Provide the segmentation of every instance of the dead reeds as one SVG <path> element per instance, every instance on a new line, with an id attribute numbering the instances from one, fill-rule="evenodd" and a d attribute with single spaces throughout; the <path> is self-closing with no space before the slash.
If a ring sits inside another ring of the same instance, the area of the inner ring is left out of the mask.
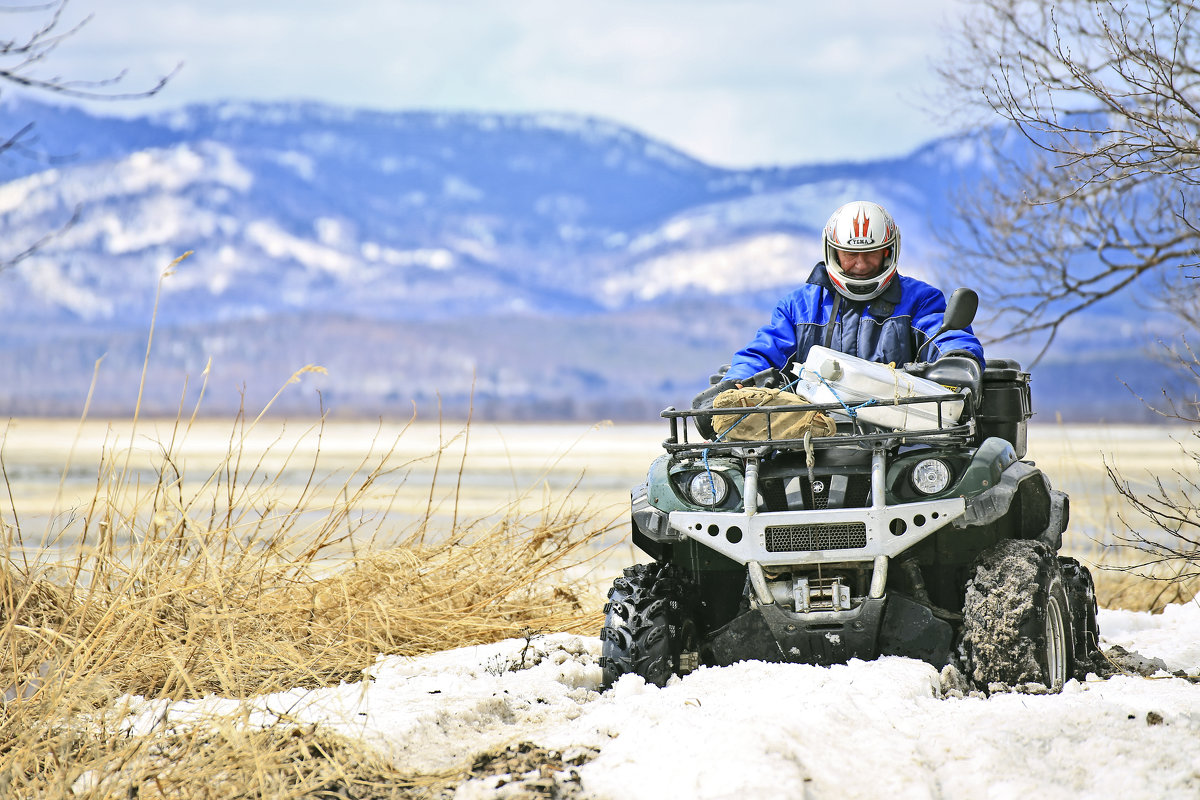
<path id="1" fill-rule="evenodd" d="M 467 459 L 465 445 L 454 485 L 451 523 L 440 530 L 434 520 L 439 481 L 436 467 L 422 517 L 400 526 L 389 512 L 409 467 L 426 457 L 439 465 L 449 443 L 467 438 L 469 426 L 420 458 L 398 458 L 398 441 L 374 441 L 348 475 L 339 479 L 320 464 L 324 427 L 320 421 L 302 434 L 317 445 L 306 449 L 279 433 L 256 443 L 273 400 L 254 418 L 239 414 L 215 463 L 189 470 L 187 448 L 204 394 L 155 440 L 147 465 L 136 463 L 144 371 L 126 440 L 107 435 L 90 498 L 71 505 L 63 491 L 71 464 L 64 465 L 55 506 L 42 533 L 24 527 L 0 446 L 0 475 L 8 491 L 0 527 L 0 798 L 372 798 L 425 796 L 455 776 L 405 776 L 356 744 L 310 726 L 253 727 L 231 720 L 137 737 L 110 728 L 117 697 L 196 698 L 212 692 L 232 698 L 357 679 L 380 654 L 412 655 L 539 632 L 597 630 L 599 603 L 582 599 L 590 589 L 585 563 L 612 524 L 563 496 L 527 513 L 525 496 L 474 520 L 461 517 L 457 500 Z M 309 365 L 293 375 L 288 385 L 321 368 Z M 159 285 L 172 275 L 186 254 L 166 267 Z M 147 367 L 154 338 L 153 317 L 147 343 Z M 302 448 L 313 461 L 295 466 Z"/>
<path id="2" fill-rule="evenodd" d="M 238 698 L 274 691 L 355 681 L 380 654 L 414 655 L 538 632 L 596 630 L 599 605 L 585 572 L 597 540 L 612 526 L 567 496 L 526 513 L 521 498 L 481 519 L 462 519 L 456 510 L 450 530 L 436 529 L 433 486 L 424 516 L 404 530 L 391 529 L 385 503 L 412 462 L 397 459 L 395 442 L 380 446 L 345 479 L 333 486 L 318 464 L 305 465 L 306 482 L 295 484 L 294 448 L 276 456 L 246 447 L 249 422 L 239 417 L 220 463 L 194 478 L 184 469 L 187 425 L 181 422 L 153 460 L 154 482 L 141 482 L 124 446 L 115 442 L 99 465 L 95 494 L 52 533 L 53 550 L 72 557 L 50 562 L 21 535 L 15 508 L 2 515 L 6 531 L 0 582 L 0 685 L 6 697 L 0 727 L 0 797 L 116 797 L 138 785 L 142 796 L 153 787 L 132 781 L 133 772 L 151 770 L 162 797 L 240 796 L 211 788 L 228 780 L 252 797 L 309 797 L 315 786 L 336 784 L 337 754 L 356 747 L 321 733 L 298 741 L 287 730 L 165 733 L 154 744 L 115 737 L 80 722 L 127 694 L 156 698 L 197 698 L 209 693 Z M 392 773 L 386 792 L 353 796 L 394 796 L 397 785 L 414 791 L 420 782 Z M 174 764 L 193 763 L 195 774 L 178 765 L 165 773 L 155 766 L 168 751 Z M 284 779 L 303 762 L 311 777 Z M 357 771 L 345 781 L 374 780 Z M 347 762 L 374 764 L 361 753 Z M 320 422 L 307 435 L 321 439 Z"/>

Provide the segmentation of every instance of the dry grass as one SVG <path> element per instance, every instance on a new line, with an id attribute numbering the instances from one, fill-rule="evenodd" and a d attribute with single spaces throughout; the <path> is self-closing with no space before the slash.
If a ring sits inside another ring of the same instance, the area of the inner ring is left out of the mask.
<path id="1" fill-rule="evenodd" d="M 246 730 L 232 723 L 216 731 L 174 731 L 145 739 L 129 740 L 80 722 L 124 694 L 189 699 L 213 693 L 236 698 L 296 687 L 317 687 L 354 679 L 381 654 L 415 655 L 541 631 L 593 631 L 599 628 L 598 607 L 582 574 L 596 542 L 612 525 L 565 501 L 523 515 L 520 500 L 482 520 L 455 520 L 451 530 L 431 530 L 428 517 L 405 532 L 391 531 L 386 516 L 361 511 L 369 497 L 377 504 L 380 479 L 407 466 L 394 464 L 395 445 L 381 447 L 338 487 L 324 486 L 316 463 L 305 487 L 283 487 L 262 453 L 249 453 L 243 444 L 253 423 L 240 418 L 233 428 L 228 453 L 218 468 L 193 481 L 178 464 L 187 422 L 162 446 L 155 485 L 138 485 L 123 464 L 125 451 L 115 445 L 99 466 L 95 494 L 85 506 L 62 516 L 70 522 L 52 533 L 60 551 L 66 543 L 76 556 L 56 564 L 29 553 L 11 507 L 5 518 L 4 563 L 0 575 L 0 691 L 7 690 L 0 727 L 0 797 L 417 797 L 430 791 L 430 780 L 405 776 L 324 731 L 290 729 Z M 338 558 L 352 540 L 357 554 Z"/>
<path id="2" fill-rule="evenodd" d="M 1096 586 L 1097 601 L 1102 608 L 1123 609 L 1137 611 L 1161 612 L 1167 605 L 1191 602 L 1200 594 L 1200 580 L 1195 577 L 1181 577 L 1174 573 L 1177 566 L 1166 562 L 1157 571 L 1157 577 L 1149 577 L 1144 568 L 1132 566 L 1133 559 L 1127 554 L 1115 554 L 1092 570 Z"/>
<path id="3" fill-rule="evenodd" d="M 378 547 L 387 520 L 355 511 L 389 467 L 390 448 L 373 468 L 360 471 L 332 494 L 337 499 L 324 508 L 311 485 L 283 508 L 274 476 L 249 468 L 239 478 L 231 466 L 246 456 L 235 440 L 225 464 L 190 490 L 181 471 L 159 470 L 160 485 L 139 489 L 112 479 L 113 460 L 101 464 L 100 490 L 85 513 L 76 514 L 75 558 L 70 564 L 28 563 L 19 540 L 8 539 L 0 585 L 6 649 L 0 672 L 4 687 L 41 668 L 60 674 L 87 673 L 94 686 L 107 682 L 123 692 L 180 698 L 215 692 L 234 697 L 299 686 L 322 685 L 355 675 L 378 653 L 417 654 L 520 634 L 524 630 L 578 630 L 591 623 L 565 570 L 583 559 L 583 550 L 609 527 L 565 502 L 522 516 L 516 503 L 488 519 L 458 522 L 453 530 L 432 532 L 424 522 L 385 548 Z M 329 574 L 329 553 L 345 549 L 347 538 L 366 539 L 345 567 Z M 171 449 L 164 448 L 163 464 L 172 463 Z"/>
<path id="4" fill-rule="evenodd" d="M 195 406 L 158 445 L 154 479 L 145 483 L 131 464 L 132 443 L 113 442 L 101 458 L 91 499 L 76 508 L 60 508 L 39 541 L 25 540 L 7 471 L 8 511 L 0 513 L 0 692 L 0 798 L 378 798 L 431 796 L 463 776 L 407 776 L 327 731 L 283 725 L 261 730 L 233 721 L 133 738 L 105 728 L 103 710 L 126 693 L 155 698 L 196 698 L 212 692 L 235 699 L 292 687 L 317 687 L 354 679 L 381 654 L 419 654 L 540 631 L 577 631 L 598 629 L 597 603 L 581 602 L 583 551 L 612 526 L 563 501 L 524 515 L 520 499 L 484 519 L 459 521 L 457 499 L 466 457 L 457 470 L 454 519 L 446 531 L 429 528 L 438 480 L 436 470 L 424 520 L 405 532 L 393 531 L 385 513 L 375 513 L 382 479 L 403 471 L 394 442 L 371 450 L 340 486 L 327 486 L 316 452 L 303 487 L 290 486 L 282 477 L 295 450 L 278 455 L 248 448 L 245 443 L 272 404 L 252 420 L 241 415 L 230 430 L 228 451 L 217 467 L 195 478 L 186 474 L 181 453 L 204 394 L 202 385 Z M 130 435 L 138 428 L 144 369 Z M 187 254 L 166 267 L 159 284 L 168 279 Z M 68 560 L 55 563 L 45 552 L 71 552 Z M 317 367 L 304 367 L 287 382 L 292 384 Z M 147 366 L 154 339 L 153 317 L 147 344 Z M 330 569 L 336 555 L 344 566 Z M 309 434 L 321 438 L 320 423 Z"/>
<path id="5" fill-rule="evenodd" d="M 239 798 L 354 798 L 358 800 L 427 797 L 464 775 L 414 777 L 402 774 L 384 760 L 314 727 L 247 728 L 227 723 L 205 729 L 193 729 L 140 739 L 111 739 L 92 733 L 66 728 L 40 733 L 35 746 L 13 748 L 5 753 L 6 770 L 0 777 L 0 794 L 16 798 L 92 798 L 110 800 L 161 798 L 200 798 L 220 800 Z"/>

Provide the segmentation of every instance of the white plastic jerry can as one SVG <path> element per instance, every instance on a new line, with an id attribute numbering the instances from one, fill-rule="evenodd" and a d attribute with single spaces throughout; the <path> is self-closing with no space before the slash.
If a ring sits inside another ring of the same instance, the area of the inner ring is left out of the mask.
<path id="1" fill-rule="evenodd" d="M 875 363 L 820 346 L 812 346 L 800 371 L 799 378 L 804 387 L 804 393 L 812 403 L 839 403 L 850 408 L 861 406 L 856 412 L 858 417 L 873 424 L 899 430 L 926 430 L 939 428 L 938 403 L 894 405 L 895 400 L 948 394 L 952 391 L 941 384 L 908 374 L 891 365 Z M 948 427 L 957 423 L 963 408 L 962 400 L 941 403 L 941 427 Z M 861 405 L 872 400 L 876 402 L 865 406 Z"/>

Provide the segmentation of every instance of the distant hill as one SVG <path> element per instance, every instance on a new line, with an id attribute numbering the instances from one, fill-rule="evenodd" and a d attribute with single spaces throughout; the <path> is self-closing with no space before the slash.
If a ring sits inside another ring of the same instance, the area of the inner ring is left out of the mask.
<path id="1" fill-rule="evenodd" d="M 5 119 L 34 123 L 36 155 L 9 151 L 0 160 L 0 256 L 7 257 L 76 220 L 0 278 L 0 368 L 9 378 L 1 393 L 8 413 L 76 414 L 81 410 L 98 359 L 93 411 L 116 414 L 131 407 L 137 392 L 157 287 L 165 266 L 185 251 L 195 251 L 163 282 L 143 412 L 175 414 L 184 392 L 192 399 L 211 359 L 203 409 L 214 414 L 264 403 L 296 369 L 311 363 L 327 368 L 278 401 L 285 412 L 316 412 L 315 386 L 328 410 L 343 416 L 442 412 L 502 418 L 652 418 L 666 405 L 683 403 L 764 322 L 778 296 L 804 278 L 819 257 L 819 231 L 833 207 L 857 196 L 876 199 L 890 209 L 904 232 L 902 270 L 950 288 L 970 281 L 947 267 L 929 230 L 948 212 L 947 188 L 977 168 L 971 139 L 936 140 L 903 160 L 739 170 L 717 169 L 625 127 L 582 116 L 360 111 L 313 104 L 212 104 L 130 119 L 98 116 L 77 108 L 5 100 Z M 1042 417 L 1142 419 L 1146 412 L 1113 377 L 1119 375 L 1154 392 L 1164 375 L 1140 347 L 1152 322 L 1136 304 L 1123 301 L 1098 309 L 1065 333 L 1035 377 L 1035 404 Z M 995 354 L 1029 356 L 1022 348 L 999 346 Z"/>

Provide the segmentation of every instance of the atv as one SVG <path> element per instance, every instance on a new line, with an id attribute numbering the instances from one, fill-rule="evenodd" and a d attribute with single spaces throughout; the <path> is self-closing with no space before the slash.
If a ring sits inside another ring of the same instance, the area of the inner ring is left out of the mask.
<path id="1" fill-rule="evenodd" d="M 940 669 L 953 664 L 976 688 L 1037 683 L 1054 690 L 1089 671 L 1098 646 L 1094 587 L 1088 568 L 1058 553 L 1069 516 L 1069 501 L 1026 456 L 1026 427 L 1031 411 L 1028 374 L 1013 359 L 988 360 L 983 370 L 973 358 L 957 355 L 895 369 L 814 346 L 795 377 L 768 370 L 738 384 L 766 389 L 768 398 L 793 397 L 745 407 L 713 404 L 714 385 L 686 410 L 665 409 L 670 432 L 644 483 L 632 489 L 632 541 L 654 560 L 624 569 L 608 593 L 601 660 L 605 688 L 630 672 L 657 686 L 698 668 L 752 660 L 826 665 L 896 654 L 923 660 Z M 940 334 L 969 326 L 979 301 L 974 292 L 961 288 L 951 297 Z M 778 395 L 778 386 L 797 389 L 794 395 Z M 796 427 L 795 419 L 824 423 Z"/>

